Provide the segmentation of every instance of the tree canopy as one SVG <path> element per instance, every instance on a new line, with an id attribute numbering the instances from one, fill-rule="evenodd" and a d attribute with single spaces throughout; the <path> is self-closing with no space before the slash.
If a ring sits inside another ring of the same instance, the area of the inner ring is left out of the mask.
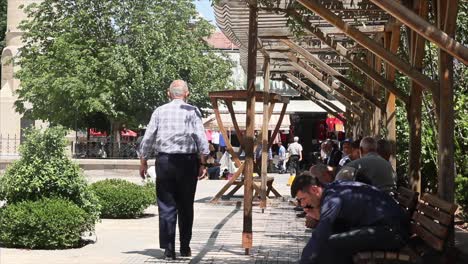
<path id="1" fill-rule="evenodd" d="M 166 91 L 171 81 L 178 78 L 186 80 L 191 91 L 190 102 L 200 107 L 206 107 L 208 103 L 208 91 L 228 88 L 230 84 L 231 64 L 226 57 L 211 51 L 205 40 L 215 29 L 205 20 L 198 17 L 194 4 L 189 0 L 170 1 L 122 0 L 99 1 L 87 0 L 45 0 L 39 4 L 33 4 L 24 8 L 30 20 L 22 22 L 21 29 L 25 31 L 24 39 L 25 43 L 17 61 L 21 68 L 17 75 L 21 81 L 21 88 L 18 92 L 17 110 L 32 119 L 40 119 L 70 127 L 98 126 L 95 121 L 101 119 L 116 123 L 124 123 L 128 125 L 146 124 L 153 109 L 167 101 Z"/>

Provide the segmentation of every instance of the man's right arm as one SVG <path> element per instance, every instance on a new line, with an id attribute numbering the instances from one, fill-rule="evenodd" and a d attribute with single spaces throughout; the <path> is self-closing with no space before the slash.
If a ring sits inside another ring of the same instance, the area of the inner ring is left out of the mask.
<path id="1" fill-rule="evenodd" d="M 326 244 L 327 241 L 333 232 L 333 226 L 338 215 L 341 209 L 341 199 L 338 197 L 325 197 L 324 201 L 322 202 L 319 222 L 310 239 L 304 248 L 301 257 L 300 264 L 304 264 L 317 263 L 317 258 L 319 254 L 321 248 L 320 247 Z"/>
<path id="2" fill-rule="evenodd" d="M 153 147 L 153 145 L 157 131 L 158 125 L 158 112 L 159 111 L 155 110 L 152 115 L 150 121 L 147 126 L 145 134 L 141 142 L 140 147 L 140 175 L 144 180 L 148 167 L 147 161 L 148 159 Z"/>

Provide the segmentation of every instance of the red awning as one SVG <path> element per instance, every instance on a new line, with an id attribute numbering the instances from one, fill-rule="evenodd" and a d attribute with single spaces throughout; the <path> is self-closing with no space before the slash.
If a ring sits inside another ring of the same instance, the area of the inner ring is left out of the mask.
<path id="1" fill-rule="evenodd" d="M 136 137 L 139 135 L 136 132 L 128 129 L 124 130 L 121 131 L 121 136 L 126 137 Z"/>
<path id="2" fill-rule="evenodd" d="M 102 132 L 100 131 L 96 131 L 96 130 L 92 128 L 88 130 L 90 131 L 89 132 L 90 136 L 99 137 L 107 137 L 107 133 L 106 131 Z"/>

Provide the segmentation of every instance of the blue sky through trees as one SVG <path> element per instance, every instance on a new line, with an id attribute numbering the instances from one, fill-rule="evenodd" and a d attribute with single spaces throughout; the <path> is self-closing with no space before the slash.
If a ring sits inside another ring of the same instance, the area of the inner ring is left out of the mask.
<path id="1" fill-rule="evenodd" d="M 198 11 L 200 14 L 202 16 L 212 24 L 215 25 L 215 18 L 212 6 L 211 5 L 211 1 L 209 0 L 194 0 L 194 2 Z"/>

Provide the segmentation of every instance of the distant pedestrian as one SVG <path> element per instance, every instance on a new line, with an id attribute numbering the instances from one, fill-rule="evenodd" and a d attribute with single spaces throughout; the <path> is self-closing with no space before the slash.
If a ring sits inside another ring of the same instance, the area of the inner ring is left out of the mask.
<path id="1" fill-rule="evenodd" d="M 141 155 L 140 176 L 144 178 L 148 168 L 147 160 L 154 146 L 157 155 L 156 162 L 156 186 L 159 214 L 159 236 L 160 248 L 165 249 L 164 254 L 166 258 L 175 259 L 175 236 L 177 217 L 179 222 L 180 244 L 180 256 L 191 256 L 190 242 L 192 237 L 192 230 L 194 213 L 193 206 L 198 177 L 202 175 L 206 165 L 206 157 L 209 153 L 209 148 L 202 123 L 200 110 L 186 102 L 189 92 L 186 82 L 181 80 L 176 80 L 171 83 L 167 93 L 172 101 L 159 107 L 154 111 L 141 144 L 140 151 Z"/>
<path id="2" fill-rule="evenodd" d="M 277 168 L 279 171 L 279 173 L 285 173 L 286 171 L 286 164 L 287 156 L 285 147 L 282 144 L 282 142 L 278 142 L 278 161 Z"/>
<path id="3" fill-rule="evenodd" d="M 294 137 L 294 142 L 289 145 L 288 147 L 290 170 L 290 175 L 295 174 L 299 172 L 299 164 L 303 157 L 302 158 L 302 153 L 303 149 L 301 144 L 297 142 L 300 140 L 298 136 Z"/>

